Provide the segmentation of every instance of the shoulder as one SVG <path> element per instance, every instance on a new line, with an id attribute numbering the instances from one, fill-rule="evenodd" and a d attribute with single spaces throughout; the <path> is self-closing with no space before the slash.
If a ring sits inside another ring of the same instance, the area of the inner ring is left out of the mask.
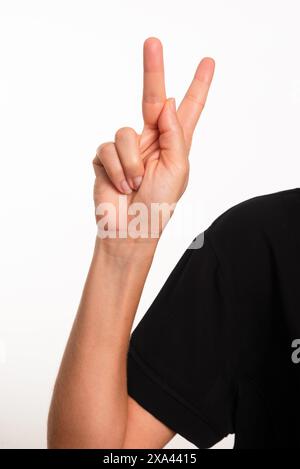
<path id="1" fill-rule="evenodd" d="M 194 264 L 196 269 L 199 264 L 217 266 L 224 270 L 230 266 L 231 272 L 247 273 L 270 268 L 274 254 L 282 249 L 282 246 L 289 242 L 289 233 L 295 226 L 299 217 L 295 216 L 296 210 L 300 211 L 300 189 L 291 189 L 283 191 L 256 196 L 243 201 L 233 206 L 220 215 L 206 230 L 194 239 L 184 256 L 184 261 L 191 269 Z"/>
<path id="2" fill-rule="evenodd" d="M 271 229 L 278 223 L 283 220 L 284 213 L 283 204 L 283 195 L 287 194 L 294 191 L 282 191 L 274 193 L 262 195 L 250 198 L 235 205 L 220 215 L 210 226 L 207 230 L 207 234 L 216 237 L 230 233 L 243 234 L 261 231 L 267 232 Z"/>
<path id="3" fill-rule="evenodd" d="M 285 232 L 286 216 L 284 207 L 283 198 L 290 193 L 292 194 L 294 190 L 290 190 L 257 196 L 246 200 L 235 205 L 219 216 L 208 228 L 205 232 L 205 236 L 213 247 L 219 258 L 228 259 L 235 259 L 236 262 L 240 262 L 252 264 L 256 260 L 261 260 L 269 255 L 273 245 L 277 243 L 278 236 L 282 237 Z"/>

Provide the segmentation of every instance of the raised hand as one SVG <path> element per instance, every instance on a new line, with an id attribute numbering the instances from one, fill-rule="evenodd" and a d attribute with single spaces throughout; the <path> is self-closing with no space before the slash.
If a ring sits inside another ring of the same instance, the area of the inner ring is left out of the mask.
<path id="1" fill-rule="evenodd" d="M 136 204 L 142 205 L 149 211 L 147 216 L 151 216 L 151 204 L 167 204 L 174 207 L 184 191 L 188 182 L 189 166 L 188 157 L 195 128 L 205 104 L 214 71 L 214 61 L 210 58 L 203 58 L 198 66 L 194 77 L 177 111 L 174 98 L 167 99 L 165 87 L 163 55 L 162 45 L 157 38 L 148 38 L 144 44 L 144 83 L 142 107 L 144 126 L 140 135 L 130 127 L 120 128 L 115 135 L 115 141 L 104 143 L 99 146 L 93 163 L 96 177 L 94 189 L 94 198 L 97 216 L 97 221 L 108 222 L 105 229 L 109 232 L 115 231 L 118 238 L 118 233 L 124 230 L 124 226 L 120 226 L 119 220 L 120 200 L 129 207 Z M 112 220 L 112 212 L 106 211 L 109 205 L 115 208 L 117 217 Z M 133 216 L 134 210 L 127 218 L 126 227 Z M 164 227 L 163 221 L 159 228 L 159 235 Z M 146 227 L 150 226 L 148 217 Z M 145 211 L 141 217 L 145 219 Z"/>

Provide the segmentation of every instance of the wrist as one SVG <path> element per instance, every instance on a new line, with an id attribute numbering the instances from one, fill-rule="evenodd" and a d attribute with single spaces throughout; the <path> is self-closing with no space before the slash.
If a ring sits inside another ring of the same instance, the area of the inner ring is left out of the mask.
<path id="1" fill-rule="evenodd" d="M 94 255 L 96 257 L 100 255 L 107 257 L 107 260 L 128 263 L 138 262 L 152 259 L 155 253 L 158 244 L 159 238 L 144 238 L 134 239 L 130 238 L 122 239 L 102 239 L 97 237 L 95 242 Z"/>

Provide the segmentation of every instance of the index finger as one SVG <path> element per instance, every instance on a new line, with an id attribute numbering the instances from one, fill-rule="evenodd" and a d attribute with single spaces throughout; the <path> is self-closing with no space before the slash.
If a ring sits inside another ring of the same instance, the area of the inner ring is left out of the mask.
<path id="1" fill-rule="evenodd" d="M 178 109 L 178 117 L 183 129 L 187 144 L 190 146 L 194 131 L 205 104 L 214 73 L 215 63 L 212 58 L 203 58 L 197 68 L 195 75 Z"/>
<path id="2" fill-rule="evenodd" d="M 163 50 L 161 42 L 156 38 L 148 38 L 144 43 L 143 57 L 144 59 L 143 99 L 142 108 L 144 121 L 145 125 L 152 128 L 157 126 L 158 117 L 164 105 L 166 98 L 163 56 Z"/>

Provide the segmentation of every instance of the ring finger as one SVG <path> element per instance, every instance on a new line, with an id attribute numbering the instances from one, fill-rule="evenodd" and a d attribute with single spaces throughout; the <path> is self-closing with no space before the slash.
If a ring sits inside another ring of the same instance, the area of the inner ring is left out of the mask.
<path id="1" fill-rule="evenodd" d="M 108 142 L 99 146 L 96 153 L 96 157 L 94 161 L 95 171 L 97 177 L 97 167 L 103 166 L 105 170 L 108 177 L 114 186 L 121 192 L 129 195 L 132 191 L 127 182 L 119 157 L 115 144 L 112 142 Z"/>
<path id="2" fill-rule="evenodd" d="M 144 173 L 144 165 L 140 153 L 138 141 L 138 137 L 133 128 L 125 127 L 118 130 L 115 137 L 115 143 L 118 154 L 127 180 L 129 184 L 132 189 L 137 190 L 142 182 L 142 178 Z"/>

